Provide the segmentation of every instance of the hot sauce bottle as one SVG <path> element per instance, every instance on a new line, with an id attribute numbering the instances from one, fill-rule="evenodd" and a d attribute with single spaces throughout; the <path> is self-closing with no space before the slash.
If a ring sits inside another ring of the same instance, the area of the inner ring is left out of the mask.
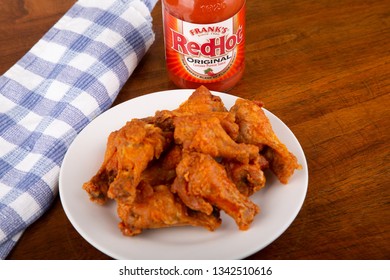
<path id="1" fill-rule="evenodd" d="M 232 88 L 242 77 L 244 70 L 245 20 L 245 0 L 162 0 L 163 14 L 166 63 L 169 78 L 180 88 L 196 88 L 203 85 L 212 90 L 221 91 L 226 91 Z"/>

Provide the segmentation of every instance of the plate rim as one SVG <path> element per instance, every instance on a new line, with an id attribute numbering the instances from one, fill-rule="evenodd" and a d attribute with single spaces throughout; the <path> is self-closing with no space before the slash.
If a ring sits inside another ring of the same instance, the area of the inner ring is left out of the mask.
<path id="1" fill-rule="evenodd" d="M 111 250 L 106 248 L 94 240 L 90 238 L 87 232 L 73 219 L 73 215 L 68 207 L 69 206 L 66 201 L 64 201 L 63 179 L 64 167 L 70 154 L 69 151 L 72 151 L 74 143 L 76 143 L 77 139 L 88 132 L 88 128 L 109 114 L 113 114 L 117 111 L 120 111 L 135 102 L 152 97 L 155 95 L 174 94 L 180 94 L 184 97 L 183 101 L 174 101 L 179 104 L 186 100 L 190 94 L 195 90 L 193 89 L 173 89 L 153 92 L 130 99 L 112 107 L 101 114 L 91 121 L 75 138 L 70 145 L 65 155 L 60 168 L 59 181 L 59 193 L 61 204 L 68 219 L 77 232 L 82 236 L 84 240 L 103 253 L 115 259 L 138 259 L 134 258 L 125 257 Z M 298 171 L 305 173 L 303 185 L 305 186 L 304 191 L 301 195 L 300 199 L 296 204 L 296 213 L 290 216 L 290 219 L 270 238 L 260 246 L 253 246 L 251 250 L 247 250 L 241 253 L 237 253 L 235 257 L 230 257 L 226 259 L 243 259 L 263 249 L 280 237 L 291 225 L 298 215 L 301 210 L 307 195 L 309 174 L 308 173 L 308 169 L 307 160 L 302 147 L 296 136 L 284 122 L 274 114 L 265 108 L 263 108 L 266 114 L 271 116 L 281 123 L 289 132 L 298 146 L 301 157 L 299 162 L 302 166 L 302 170 Z M 211 93 L 221 97 L 223 102 L 225 103 L 223 99 L 228 97 L 229 98 L 237 99 L 241 97 L 226 93 L 215 91 L 211 91 Z M 135 115 L 130 118 L 140 118 Z M 188 258 L 191 259 L 198 259 L 196 258 Z"/>

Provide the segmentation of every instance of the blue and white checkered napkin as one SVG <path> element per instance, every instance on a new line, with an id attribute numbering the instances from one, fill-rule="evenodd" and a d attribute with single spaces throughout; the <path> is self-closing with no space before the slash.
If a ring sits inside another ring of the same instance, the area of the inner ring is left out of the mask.
<path id="1" fill-rule="evenodd" d="M 154 40 L 154 36 L 150 12 L 158 0 L 79 0 L 44 36 L 29 52 L 0 78 L 0 258 L 5 258 L 25 229 L 46 211 L 58 191 L 58 178 L 61 164 L 68 147 L 81 129 L 102 112 L 111 106 L 118 93 Z"/>

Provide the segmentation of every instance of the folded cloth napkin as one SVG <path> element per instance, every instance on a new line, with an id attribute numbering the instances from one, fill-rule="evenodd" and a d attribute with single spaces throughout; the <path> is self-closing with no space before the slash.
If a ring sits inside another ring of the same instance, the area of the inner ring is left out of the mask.
<path id="1" fill-rule="evenodd" d="M 93 119 L 111 106 L 118 93 L 154 40 L 151 11 L 158 0 L 79 0 L 44 36 L 29 52 L 0 78 L 0 259 L 6 257 L 26 228 L 45 212 L 57 194 L 60 165 L 69 146 L 78 133 Z"/>

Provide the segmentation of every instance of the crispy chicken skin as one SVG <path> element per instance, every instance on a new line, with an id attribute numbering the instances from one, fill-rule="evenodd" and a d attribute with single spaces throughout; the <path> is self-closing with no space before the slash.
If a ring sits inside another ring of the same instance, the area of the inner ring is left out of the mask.
<path id="1" fill-rule="evenodd" d="M 226 171 L 222 165 L 221 165 L 209 155 L 195 152 L 183 152 L 183 157 L 176 169 L 177 176 L 172 186 L 172 191 L 178 194 L 184 203 L 190 208 L 204 213 L 209 215 L 213 212 L 214 206 L 224 211 L 234 219 L 240 230 L 244 230 L 248 229 L 255 216 L 259 211 L 258 205 L 256 205 L 244 195 L 240 193 L 235 185 L 228 177 Z"/>
<path id="2" fill-rule="evenodd" d="M 190 210 L 171 192 L 168 186 L 160 185 L 153 187 L 147 184 L 141 183 L 137 189 L 137 196 L 133 203 L 129 204 L 125 203 L 119 203 L 117 211 L 119 216 L 122 221 L 118 225 L 124 235 L 130 236 L 140 234 L 143 229 L 152 229 L 166 227 L 191 225 L 192 226 L 200 226 L 212 231 L 219 227 L 221 223 L 218 212 L 214 212 L 209 215 L 203 213 Z"/>
<path id="3" fill-rule="evenodd" d="M 239 134 L 236 141 L 256 145 L 261 149 L 265 148 L 264 155 L 269 162 L 271 169 L 283 184 L 287 184 L 289 179 L 296 169 L 300 169 L 301 167 L 298 163 L 296 158 L 292 153 L 288 151 L 287 147 L 278 139 L 273 130 L 270 122 L 259 104 L 245 99 L 237 99 L 235 105 L 231 108 L 230 112 L 234 114 L 239 127 Z"/>
<path id="4" fill-rule="evenodd" d="M 135 197 L 136 187 L 140 181 L 141 174 L 152 160 L 159 157 L 171 140 L 168 134 L 164 134 L 161 129 L 137 119 L 133 119 L 118 131 L 112 132 L 108 139 L 105 157 L 102 165 L 96 175 L 88 182 L 84 184 L 83 188 L 90 194 L 90 198 L 99 203 L 104 203 L 107 198 L 124 200 L 128 202 L 132 201 Z"/>

